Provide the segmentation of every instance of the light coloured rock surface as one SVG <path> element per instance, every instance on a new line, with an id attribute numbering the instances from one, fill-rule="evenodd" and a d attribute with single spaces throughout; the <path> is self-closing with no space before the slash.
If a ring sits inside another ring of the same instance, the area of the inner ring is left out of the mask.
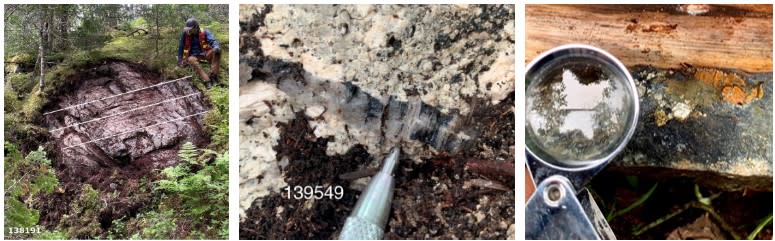
<path id="1" fill-rule="evenodd" d="M 285 122 L 294 116 L 287 106 L 271 107 L 263 101 L 284 101 L 288 98 L 271 84 L 257 82 L 240 88 L 240 96 L 253 101 L 249 102 L 240 102 L 240 127 L 240 163 L 240 216 L 242 217 L 247 209 L 257 197 L 267 195 L 271 190 L 278 191 L 280 187 L 286 185 L 280 173 L 279 167 L 275 157 L 276 152 L 271 148 L 276 145 L 280 134 L 276 123 Z M 245 124 L 246 120 L 253 120 L 251 125 Z"/>
<path id="2" fill-rule="evenodd" d="M 511 224 L 508 229 L 507 234 L 508 232 L 508 237 L 507 239 L 511 240 L 515 240 L 515 225 L 513 224 Z"/>
<path id="3" fill-rule="evenodd" d="M 352 81 L 372 96 L 396 95 L 402 101 L 414 92 L 418 92 L 424 102 L 445 110 L 458 109 L 464 114 L 469 111 L 469 105 L 461 98 L 474 96 L 482 98 L 503 97 L 514 89 L 514 69 L 513 20 L 503 19 L 499 31 L 462 33 L 457 26 L 470 23 L 461 23 L 458 18 L 452 18 L 450 12 L 475 15 L 480 13 L 477 8 L 452 5 L 412 7 L 389 5 L 360 5 L 335 7 L 275 5 L 265 19 L 266 28 L 257 30 L 256 34 L 266 55 L 290 61 L 300 62 L 311 75 L 334 81 Z M 488 83 L 495 87 L 487 88 Z M 465 40 L 453 41 L 458 38 Z"/>
<path id="4" fill-rule="evenodd" d="M 494 105 L 514 93 L 514 5 L 495 7 L 484 15 L 481 7 L 462 5 L 397 6 L 393 5 L 351 5 L 329 6 L 295 5 L 240 5 L 240 22 L 252 29 L 242 29 L 240 45 L 240 217 L 256 198 L 266 195 L 269 190 L 278 191 L 283 186 L 273 149 L 279 136 L 276 124 L 294 118 L 293 112 L 302 112 L 309 118 L 316 137 L 333 137 L 328 143 L 327 155 L 343 154 L 356 144 L 364 145 L 371 155 L 380 156 L 394 145 L 401 145 L 404 152 L 416 162 L 441 150 L 453 152 L 467 141 L 476 138 L 476 131 L 467 130 L 457 119 L 472 112 L 471 100 L 485 100 Z M 427 138 L 418 138 L 417 132 L 427 134 Z"/>
<path id="5" fill-rule="evenodd" d="M 679 120 L 684 120 L 688 117 L 691 112 L 691 109 L 687 104 L 683 103 L 678 103 L 673 106 L 673 113 L 672 113 L 675 118 Z"/>

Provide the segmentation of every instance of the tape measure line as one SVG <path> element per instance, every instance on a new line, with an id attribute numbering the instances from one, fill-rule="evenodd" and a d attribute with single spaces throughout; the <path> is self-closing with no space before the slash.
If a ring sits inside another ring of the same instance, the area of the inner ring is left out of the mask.
<path id="1" fill-rule="evenodd" d="M 179 121 L 191 117 L 204 114 L 210 111 L 203 111 L 205 112 L 201 112 L 194 114 L 171 120 L 151 125 L 120 133 L 105 137 L 81 143 L 76 145 L 70 146 L 63 148 L 63 150 L 65 150 L 76 147 L 85 145 L 91 143 L 103 140 L 122 135 L 130 133 L 148 128 L 168 123 Z"/>
<path id="2" fill-rule="evenodd" d="M 187 95 L 183 96 L 165 100 L 160 102 L 155 103 L 139 107 L 134 108 L 124 111 L 111 115 L 97 118 L 83 122 L 78 123 L 58 128 L 49 131 L 52 132 L 62 130 L 68 128 L 85 124 L 98 121 L 124 114 L 130 112 L 138 110 L 147 108 L 153 106 L 159 105 L 165 103 L 174 101 L 192 96 L 202 94 L 197 92 L 198 93 L 194 93 Z"/>
<path id="3" fill-rule="evenodd" d="M 160 86 L 175 82 L 179 80 L 192 78 L 190 77 L 192 76 L 188 76 L 181 78 L 167 81 L 141 88 L 118 94 L 101 98 L 99 99 L 90 101 L 83 103 L 73 105 L 60 109 L 44 113 L 42 115 L 46 115 L 66 110 L 92 103 L 124 95 L 136 92 L 143 90 Z"/>

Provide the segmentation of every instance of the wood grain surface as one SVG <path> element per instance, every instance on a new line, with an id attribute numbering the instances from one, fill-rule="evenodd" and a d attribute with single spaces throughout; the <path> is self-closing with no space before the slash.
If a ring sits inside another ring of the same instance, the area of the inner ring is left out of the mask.
<path id="1" fill-rule="evenodd" d="M 608 51 L 618 58 L 626 65 L 650 65 L 663 68 L 676 68 L 686 64 L 697 67 L 731 68 L 751 72 L 772 72 L 772 5 L 526 5 L 526 63 L 541 53 L 559 45 L 571 43 L 581 43 L 596 46 Z"/>

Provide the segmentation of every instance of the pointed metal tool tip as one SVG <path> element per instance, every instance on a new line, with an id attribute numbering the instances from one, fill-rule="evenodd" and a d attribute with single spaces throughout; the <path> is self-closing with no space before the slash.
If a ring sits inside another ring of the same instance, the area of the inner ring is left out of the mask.
<path id="1" fill-rule="evenodd" d="M 399 157 L 401 152 L 400 147 L 394 147 L 388 155 L 384 160 L 383 162 L 383 166 L 380 172 L 390 174 L 392 174 L 397 165 Z"/>

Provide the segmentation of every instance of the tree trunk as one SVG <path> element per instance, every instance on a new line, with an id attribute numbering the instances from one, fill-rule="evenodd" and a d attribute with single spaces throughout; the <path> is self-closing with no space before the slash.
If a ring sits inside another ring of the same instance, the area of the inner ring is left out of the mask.
<path id="1" fill-rule="evenodd" d="M 49 35 L 51 34 L 50 28 L 56 28 L 53 22 L 53 18 L 56 14 L 54 9 L 50 7 L 46 7 L 44 11 L 46 11 L 45 12 L 43 16 L 45 22 L 44 26 L 45 42 L 44 49 L 49 50 L 53 48 L 54 40 L 57 38 L 53 38 Z"/>
<path id="2" fill-rule="evenodd" d="M 39 57 L 39 66 L 40 70 L 39 83 L 40 92 L 42 93 L 45 87 L 45 68 L 46 64 L 45 57 L 45 48 L 44 46 L 47 41 L 48 29 L 48 19 L 46 18 L 47 14 L 46 8 L 43 4 L 40 6 L 41 18 L 40 16 L 39 34 L 39 49 L 38 53 Z"/>
<path id="3" fill-rule="evenodd" d="M 69 9 L 66 8 L 68 6 L 65 6 L 65 9 L 61 12 L 60 11 L 58 30 L 58 34 L 57 38 L 56 45 L 59 49 L 63 51 L 68 49 L 69 48 L 69 44 L 67 42 L 69 23 Z"/>
<path id="4" fill-rule="evenodd" d="M 156 56 L 159 56 L 159 41 L 160 37 L 159 26 L 159 17 L 160 19 L 159 13 L 159 9 L 156 8 L 159 6 L 153 6 L 153 11 L 155 12 L 156 36 L 155 46 L 156 52 Z"/>

